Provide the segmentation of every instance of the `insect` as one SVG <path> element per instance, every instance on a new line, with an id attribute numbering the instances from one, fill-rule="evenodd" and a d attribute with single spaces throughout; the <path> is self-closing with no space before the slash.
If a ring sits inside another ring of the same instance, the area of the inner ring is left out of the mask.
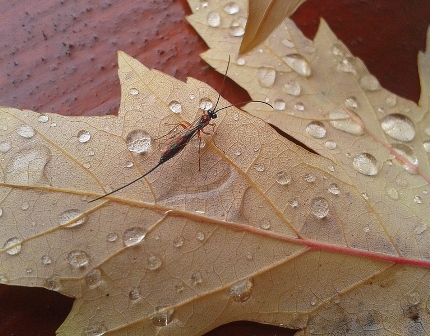
<path id="1" fill-rule="evenodd" d="M 216 108 L 220 99 L 221 93 L 224 86 L 225 80 L 230 63 L 230 55 L 229 58 L 225 74 L 223 80 L 220 93 L 218 96 L 216 103 L 213 109 L 209 109 L 202 115 L 189 125 L 180 124 L 184 129 L 170 137 L 166 142 L 161 150 L 161 156 L 159 162 L 152 168 L 144 174 L 128 183 L 112 191 L 90 201 L 89 203 L 96 201 L 123 189 L 142 179 L 164 163 L 174 157 L 183 150 L 190 141 L 197 135 L 201 142 L 200 132 L 207 134 L 203 129 L 210 124 L 211 120 L 216 119 L 218 112 L 227 108 L 245 103 L 256 102 L 262 103 L 268 105 L 273 108 L 269 103 L 263 101 L 253 100 L 236 104 L 233 104 L 216 110 Z M 199 162 L 199 170 L 200 168 L 200 160 Z M 200 151 L 200 144 L 199 149 Z"/>

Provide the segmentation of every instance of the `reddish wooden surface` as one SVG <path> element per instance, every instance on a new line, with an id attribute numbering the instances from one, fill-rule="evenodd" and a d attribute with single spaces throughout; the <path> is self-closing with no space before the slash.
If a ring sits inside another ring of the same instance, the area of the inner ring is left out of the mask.
<path id="1" fill-rule="evenodd" d="M 185 1 L 101 1 L 95 2 L 80 0 L 73 1 L 11 2 L 3 0 L 1 4 L 2 12 L 2 28 L 0 32 L 0 105 L 73 115 L 99 115 L 116 113 L 119 103 L 116 50 L 122 50 L 137 58 L 148 67 L 158 69 L 184 81 L 187 76 L 192 76 L 209 84 L 215 88 L 220 88 L 222 77 L 200 60 L 198 54 L 204 51 L 207 47 L 185 20 L 184 16 L 192 13 Z M 430 2 L 426 0 L 308 0 L 293 17 L 308 37 L 312 37 L 318 27 L 319 17 L 323 16 L 340 39 L 345 42 L 354 54 L 362 59 L 384 87 L 404 97 L 418 101 L 420 92 L 416 61 L 418 50 L 424 50 L 426 31 L 430 21 Z M 53 335 L 70 310 L 74 300 L 43 289 L 14 287 L 0 285 L 0 335 Z M 210 332 L 207 336 L 233 335 L 238 336 L 256 336 L 293 335 L 293 331 L 246 322 L 239 322 L 222 326 Z M 229 80 L 223 95 L 233 103 L 248 99 L 247 93 Z"/>

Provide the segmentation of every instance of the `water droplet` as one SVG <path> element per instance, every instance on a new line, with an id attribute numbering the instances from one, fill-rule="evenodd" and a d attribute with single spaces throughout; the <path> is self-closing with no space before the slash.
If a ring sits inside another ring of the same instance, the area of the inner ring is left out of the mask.
<path id="1" fill-rule="evenodd" d="M 198 272 L 196 272 L 191 275 L 191 284 L 194 286 L 200 285 L 203 281 L 202 275 Z"/>
<path id="2" fill-rule="evenodd" d="M 69 209 L 71 210 L 67 210 L 60 214 L 59 219 L 59 225 L 61 226 L 65 226 L 66 228 L 70 228 L 82 225 L 86 222 L 87 218 L 86 216 L 80 217 L 84 214 L 82 212 L 76 209 Z M 76 218 L 81 217 L 78 219 Z"/>
<path id="3" fill-rule="evenodd" d="M 294 105 L 294 109 L 298 111 L 304 111 L 305 108 L 303 103 L 299 102 L 298 102 Z"/>
<path id="4" fill-rule="evenodd" d="M 364 133 L 362 127 L 351 119 L 347 112 L 342 109 L 336 109 L 329 112 L 330 125 L 337 129 L 353 135 L 361 135 Z M 353 111 L 349 111 L 349 113 L 354 114 L 356 118 L 360 119 L 358 115 L 356 115 Z"/>
<path id="5" fill-rule="evenodd" d="M 75 250 L 71 252 L 67 255 L 67 260 L 69 264 L 76 268 L 84 267 L 88 265 L 89 261 L 89 257 L 84 251 L 80 250 Z"/>
<path id="6" fill-rule="evenodd" d="M 8 239 L 3 246 L 3 249 L 11 248 L 10 249 L 5 252 L 10 255 L 14 255 L 18 254 L 21 250 L 21 240 L 16 237 L 14 237 L 9 239 Z M 10 248 L 11 246 L 15 246 L 14 247 Z"/>
<path id="7" fill-rule="evenodd" d="M 212 101 L 208 98 L 201 98 L 199 102 L 199 108 L 206 111 L 210 110 L 213 106 L 213 105 Z"/>
<path id="8" fill-rule="evenodd" d="M 416 234 L 420 234 L 427 230 L 427 224 L 423 223 L 421 223 L 421 224 L 417 226 L 414 230 L 415 235 Z"/>
<path id="9" fill-rule="evenodd" d="M 285 110 L 286 104 L 284 100 L 280 99 L 276 99 L 273 104 L 273 106 L 275 110 L 279 110 L 280 111 Z"/>
<path id="10" fill-rule="evenodd" d="M 384 132 L 392 138 L 399 141 L 411 141 L 415 136 L 415 128 L 412 120 L 405 116 L 401 114 L 389 114 L 384 117 L 381 121 L 381 127 Z"/>
<path id="11" fill-rule="evenodd" d="M 423 142 L 423 146 L 424 150 L 428 153 L 430 153 L 430 140 L 427 140 Z"/>
<path id="12" fill-rule="evenodd" d="M 390 187 L 386 189 L 386 192 L 389 197 L 394 200 L 398 200 L 399 199 L 399 195 L 397 190 L 395 188 L 391 187 Z"/>
<path id="13" fill-rule="evenodd" d="M 183 282 L 181 281 L 180 281 L 175 285 L 175 289 L 178 294 L 179 294 L 185 291 L 185 286 Z"/>
<path id="14" fill-rule="evenodd" d="M 287 39 L 285 39 L 280 42 L 285 46 L 289 48 L 294 48 L 294 44 L 291 40 Z"/>
<path id="15" fill-rule="evenodd" d="M 257 73 L 257 78 L 260 85 L 260 86 L 268 88 L 272 87 L 275 81 L 276 77 L 276 73 L 275 68 L 274 68 L 270 66 L 262 66 L 258 68 Z"/>
<path id="16" fill-rule="evenodd" d="M 236 113 L 234 113 L 232 117 L 234 121 L 238 121 L 239 119 L 239 115 Z"/>
<path id="17" fill-rule="evenodd" d="M 148 270 L 156 270 L 161 267 L 162 263 L 162 260 L 156 256 L 152 255 L 148 258 L 147 262 L 146 267 Z"/>
<path id="18" fill-rule="evenodd" d="M 182 107 L 180 103 L 178 101 L 174 100 L 169 103 L 169 107 L 172 112 L 177 113 L 181 113 L 182 111 Z"/>
<path id="19" fill-rule="evenodd" d="M 337 147 L 337 143 L 336 142 L 332 140 L 329 140 L 325 142 L 325 145 L 327 149 L 332 150 L 336 148 Z"/>
<path id="20" fill-rule="evenodd" d="M 260 223 L 260 227 L 265 230 L 269 230 L 271 227 L 271 221 L 268 219 L 263 219 Z"/>
<path id="21" fill-rule="evenodd" d="M 23 202 L 21 205 L 21 210 L 25 211 L 29 209 L 30 206 L 28 202 Z"/>
<path id="22" fill-rule="evenodd" d="M 247 22 L 246 18 L 240 17 L 234 20 L 233 20 L 229 28 L 230 35 L 234 37 L 240 37 L 244 35 L 246 23 Z"/>
<path id="23" fill-rule="evenodd" d="M 54 122 L 52 123 L 51 123 L 50 127 L 56 127 L 57 125 L 58 124 Z"/>
<path id="24" fill-rule="evenodd" d="M 58 276 L 53 276 L 53 277 L 46 279 L 45 284 L 44 282 L 44 287 L 50 290 L 56 291 L 60 291 L 62 289 L 62 285 L 60 280 Z"/>
<path id="25" fill-rule="evenodd" d="M 393 107 L 396 106 L 397 102 L 397 96 L 393 94 L 389 95 L 386 99 L 386 103 L 389 107 Z"/>
<path id="26" fill-rule="evenodd" d="M 190 94 L 189 97 L 190 100 L 194 100 L 195 99 L 195 95 L 194 94 Z"/>
<path id="27" fill-rule="evenodd" d="M 309 64 L 307 60 L 302 55 L 298 54 L 290 54 L 283 57 L 282 56 L 282 60 L 294 71 L 298 74 L 303 77 L 309 77 L 311 74 L 311 69 Z"/>
<path id="28" fill-rule="evenodd" d="M 123 237 L 123 241 L 125 246 L 131 246 L 135 245 L 139 243 L 145 238 L 146 234 L 146 230 L 140 227 L 134 227 L 124 231 Z"/>
<path id="29" fill-rule="evenodd" d="M 349 108 L 356 109 L 358 106 L 358 102 L 356 97 L 352 96 L 350 97 L 348 97 L 345 101 L 345 106 Z"/>
<path id="30" fill-rule="evenodd" d="M 184 241 L 184 237 L 180 236 L 176 238 L 173 241 L 173 245 L 175 248 L 179 248 L 183 246 Z"/>
<path id="31" fill-rule="evenodd" d="M 310 305 L 311 304 L 313 306 L 315 306 L 317 302 L 317 299 L 314 295 L 311 299 Z"/>
<path id="32" fill-rule="evenodd" d="M 292 96 L 300 96 L 301 92 L 301 88 L 300 84 L 297 81 L 291 80 L 284 85 L 283 90 L 286 93 Z"/>
<path id="33" fill-rule="evenodd" d="M 82 331 L 82 335 L 80 336 L 102 336 L 106 334 L 108 330 L 105 324 L 103 323 L 96 323 L 90 325 Z"/>
<path id="34" fill-rule="evenodd" d="M 31 268 L 26 268 L 26 272 L 27 274 L 31 274 L 33 271 L 33 269 Z"/>
<path id="35" fill-rule="evenodd" d="M 228 14 L 233 15 L 231 14 L 235 14 L 239 12 L 239 6 L 234 2 L 228 2 L 224 7 L 224 11 Z"/>
<path id="36" fill-rule="evenodd" d="M 151 321 L 153 325 L 162 327 L 166 326 L 173 320 L 174 314 L 174 309 L 167 309 L 167 310 L 159 312 L 157 312 L 152 318 L 151 316 Z"/>
<path id="37" fill-rule="evenodd" d="M 335 195 L 339 195 L 340 193 L 340 191 L 338 187 L 335 183 L 331 183 L 328 189 L 328 190 L 331 194 Z"/>
<path id="38" fill-rule="evenodd" d="M 87 273 L 84 278 L 85 283 L 91 288 L 93 288 L 99 286 L 102 282 L 102 275 L 100 270 L 96 269 L 94 269 Z"/>
<path id="39" fill-rule="evenodd" d="M 246 62 L 245 61 L 243 58 L 238 58 L 236 62 L 238 66 L 239 65 L 241 66 L 245 65 Z"/>
<path id="40" fill-rule="evenodd" d="M 336 44 L 335 43 L 332 47 L 332 51 L 333 55 L 338 56 L 343 56 L 344 54 L 342 50 L 342 47 L 340 45 Z"/>
<path id="41" fill-rule="evenodd" d="M 311 121 L 306 127 L 306 132 L 311 136 L 318 139 L 324 138 L 326 131 L 325 127 L 323 123 L 318 121 Z"/>
<path id="42" fill-rule="evenodd" d="M 79 142 L 81 143 L 85 143 L 89 141 L 91 137 L 90 131 L 82 130 L 78 132 L 77 137 Z"/>
<path id="43" fill-rule="evenodd" d="M 355 64 L 355 59 L 351 57 L 346 57 L 341 60 L 341 61 L 337 66 L 337 70 L 347 73 L 351 73 L 355 74 L 356 73 Z"/>
<path id="44" fill-rule="evenodd" d="M 284 171 L 279 171 L 275 176 L 275 180 L 278 184 L 283 185 L 288 185 L 291 181 L 291 177 Z"/>
<path id="45" fill-rule="evenodd" d="M 377 174 L 378 172 L 377 162 L 376 158 L 372 155 L 368 153 L 361 153 L 356 155 L 353 159 L 353 168 L 360 173 L 364 175 L 373 176 Z"/>
<path id="46" fill-rule="evenodd" d="M 420 301 L 420 295 L 416 292 L 412 292 L 408 294 L 407 297 L 408 302 L 412 305 L 417 305 Z"/>
<path id="47" fill-rule="evenodd" d="M 239 156 L 243 153 L 241 151 L 237 150 L 234 152 L 235 157 L 236 156 Z"/>
<path id="48" fill-rule="evenodd" d="M 326 199 L 321 197 L 318 197 L 311 200 L 311 212 L 315 217 L 320 218 L 324 218 L 328 215 L 329 211 L 329 205 Z"/>
<path id="49" fill-rule="evenodd" d="M 35 130 L 29 125 L 22 125 L 17 129 L 17 133 L 21 136 L 25 138 L 32 138 L 35 134 Z"/>
<path id="50" fill-rule="evenodd" d="M 305 175 L 304 179 L 306 182 L 311 183 L 315 182 L 316 178 L 312 173 L 309 173 Z"/>
<path id="51" fill-rule="evenodd" d="M 335 167 L 331 165 L 329 167 L 328 165 L 328 169 L 330 172 L 334 172 L 335 171 Z"/>
<path id="52" fill-rule="evenodd" d="M 131 161 L 127 161 L 125 164 L 125 168 L 132 168 L 134 165 L 135 164 Z"/>
<path id="53" fill-rule="evenodd" d="M 380 85 L 379 82 L 375 76 L 368 74 L 370 75 L 365 75 L 361 77 L 359 82 L 361 87 L 366 90 L 371 91 L 375 91 L 380 89 Z"/>
<path id="54" fill-rule="evenodd" d="M 363 229 L 364 232 L 367 233 L 371 230 L 370 229 L 368 226 L 365 226 Z"/>
<path id="55" fill-rule="evenodd" d="M 49 117 L 45 115 L 41 115 L 38 117 L 38 121 L 42 123 L 45 123 L 49 121 Z"/>
<path id="56" fill-rule="evenodd" d="M 11 148 L 11 144 L 8 142 L 4 142 L 0 143 L 0 152 L 4 153 L 8 152 Z"/>
<path id="57" fill-rule="evenodd" d="M 129 295 L 128 295 L 131 300 L 135 301 L 140 299 L 141 298 L 141 294 L 139 289 L 137 288 L 133 288 L 135 289 L 130 290 Z"/>
<path id="58" fill-rule="evenodd" d="M 413 201 L 418 204 L 421 204 L 422 202 L 422 200 L 420 196 L 416 195 L 415 197 L 414 195 Z"/>
<path id="59" fill-rule="evenodd" d="M 293 208 L 298 207 L 299 204 L 297 199 L 292 199 L 289 201 L 289 205 Z"/>
<path id="60" fill-rule="evenodd" d="M 265 169 L 265 167 L 263 163 L 257 163 L 254 165 L 254 169 L 259 172 L 263 172 Z"/>
<path id="61" fill-rule="evenodd" d="M 132 131 L 127 135 L 126 140 L 126 142 L 128 149 L 132 152 L 139 154 L 150 151 L 151 147 L 151 144 L 152 140 L 149 134 L 142 130 L 136 130 Z"/>
<path id="62" fill-rule="evenodd" d="M 0 284 L 7 284 L 9 281 L 8 277 L 6 275 L 2 274 L 0 274 Z"/>
<path id="63" fill-rule="evenodd" d="M 418 159 L 413 150 L 408 146 L 404 144 L 398 143 L 400 144 L 392 144 L 392 148 L 405 159 L 415 166 L 418 166 Z M 411 173 L 414 173 L 413 169 L 412 169 L 407 165 L 402 162 L 398 161 L 403 165 L 404 169 Z"/>
<path id="64" fill-rule="evenodd" d="M 251 280 L 245 280 L 231 286 L 229 292 L 234 301 L 240 302 L 244 302 L 248 300 L 251 296 L 253 287 L 253 284 Z"/>
<path id="65" fill-rule="evenodd" d="M 130 88 L 129 90 L 129 94 L 134 96 L 139 94 L 139 90 L 135 88 Z"/>
<path id="66" fill-rule="evenodd" d="M 113 233 L 109 233 L 107 236 L 107 241 L 111 242 L 115 242 L 117 240 L 118 236 L 117 234 L 112 232 Z"/>
<path id="67" fill-rule="evenodd" d="M 52 263 L 52 259 L 47 255 L 43 255 L 41 261 L 42 259 L 42 264 L 45 265 L 50 265 Z"/>
<path id="68" fill-rule="evenodd" d="M 197 240 L 202 241 L 206 240 L 205 239 L 205 234 L 202 232 L 197 232 L 196 235 Z"/>
<path id="69" fill-rule="evenodd" d="M 220 26 L 221 22 L 221 17 L 219 13 L 215 11 L 212 11 L 208 13 L 207 18 L 207 23 L 210 27 L 214 27 L 215 28 Z"/>

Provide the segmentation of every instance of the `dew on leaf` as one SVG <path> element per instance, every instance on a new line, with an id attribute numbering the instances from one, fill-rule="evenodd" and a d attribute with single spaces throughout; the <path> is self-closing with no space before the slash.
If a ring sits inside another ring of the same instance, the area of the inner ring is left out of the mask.
<path id="1" fill-rule="evenodd" d="M 258 163 L 254 164 L 254 169 L 259 172 L 263 172 L 265 169 L 265 167 L 263 163 Z"/>
<path id="2" fill-rule="evenodd" d="M 231 14 L 235 14 L 239 12 L 239 7 L 237 3 L 233 2 L 228 2 L 224 7 L 224 11 L 228 14 L 233 15 Z"/>
<path id="3" fill-rule="evenodd" d="M 132 228 L 125 230 L 123 234 L 123 242 L 126 247 L 135 245 L 139 243 L 145 238 L 146 234 L 146 232 L 143 228 L 139 227 L 132 227 Z"/>
<path id="4" fill-rule="evenodd" d="M 87 219 L 86 215 L 82 217 L 83 213 L 77 209 L 71 209 L 65 211 L 60 214 L 59 219 L 59 225 L 61 226 L 65 226 L 66 228 L 70 228 L 79 226 L 85 223 Z"/>
<path id="5" fill-rule="evenodd" d="M 43 255 L 41 261 L 42 259 L 42 264 L 45 265 L 50 265 L 52 263 L 52 259 L 47 255 Z"/>
<path id="6" fill-rule="evenodd" d="M 368 226 L 365 226 L 363 229 L 364 232 L 367 233 L 371 230 L 370 229 Z"/>
<path id="7" fill-rule="evenodd" d="M 397 144 L 393 144 L 392 147 L 395 151 L 410 163 L 415 166 L 418 166 L 419 161 L 413 150 L 408 146 L 404 144 L 398 143 Z M 414 173 L 414 170 L 406 164 L 403 164 L 405 163 L 398 161 L 403 165 L 404 169 L 411 173 Z"/>
<path id="8" fill-rule="evenodd" d="M 275 180 L 278 184 L 282 185 L 286 185 L 290 183 L 291 181 L 291 177 L 284 171 L 278 171 L 275 176 Z"/>
<path id="9" fill-rule="evenodd" d="M 422 200 L 420 196 L 416 195 L 415 197 L 414 195 L 413 201 L 418 204 L 421 204 L 422 202 Z"/>
<path id="10" fill-rule="evenodd" d="M 386 99 L 386 103 L 389 107 L 393 107 L 396 106 L 397 102 L 397 96 L 393 94 L 389 95 Z"/>
<path id="11" fill-rule="evenodd" d="M 408 302 L 412 305 L 417 305 L 420 301 L 420 295 L 416 292 L 412 292 L 408 294 L 407 297 Z"/>
<path id="12" fill-rule="evenodd" d="M 427 230 L 428 226 L 426 225 L 428 224 L 422 223 L 416 227 L 415 227 L 414 231 L 413 229 L 414 234 L 418 234 L 418 235 L 422 233 Z"/>
<path id="13" fill-rule="evenodd" d="M 244 35 L 246 23 L 246 18 L 242 17 L 236 18 L 238 19 L 233 20 L 229 28 L 230 35 L 234 37 L 240 37 Z"/>
<path id="14" fill-rule="evenodd" d="M 270 219 L 266 219 L 268 218 L 264 219 L 260 222 L 260 227 L 264 230 L 269 230 L 271 227 L 271 223 Z"/>
<path id="15" fill-rule="evenodd" d="M 377 161 L 375 157 L 372 155 L 368 153 L 361 153 L 356 155 L 353 159 L 353 168 L 358 172 L 364 175 L 371 176 L 377 175 L 378 171 Z"/>
<path id="16" fill-rule="evenodd" d="M 91 135 L 89 131 L 85 130 L 82 130 L 78 132 L 77 137 L 79 142 L 81 143 L 85 143 L 89 141 L 91 137 Z"/>
<path id="17" fill-rule="evenodd" d="M 282 56 L 282 60 L 294 71 L 299 75 L 303 77 L 309 77 L 311 74 L 311 69 L 309 64 L 306 58 L 299 54 L 290 54 L 283 57 Z"/>
<path id="18" fill-rule="evenodd" d="M 191 284 L 194 286 L 200 285 L 203 281 L 202 275 L 198 272 L 196 272 L 191 275 Z"/>
<path id="19" fill-rule="evenodd" d="M 344 54 L 342 50 L 342 47 L 338 44 L 334 44 L 332 47 L 332 51 L 333 55 L 338 56 L 343 56 Z"/>
<path id="20" fill-rule="evenodd" d="M 260 66 L 257 71 L 257 78 L 259 83 L 261 87 L 269 88 L 272 87 L 275 81 L 276 77 L 276 73 L 275 68 L 274 68 L 270 66 Z"/>
<path id="21" fill-rule="evenodd" d="M 251 296 L 253 288 L 253 284 L 251 280 L 247 279 L 247 280 L 242 281 L 235 284 L 231 286 L 229 291 L 230 295 L 231 298 L 235 301 L 240 302 L 244 302 L 248 300 Z"/>
<path id="22" fill-rule="evenodd" d="M 107 236 L 107 241 L 110 242 L 115 242 L 117 240 L 118 236 L 116 233 L 109 233 Z"/>
<path id="23" fill-rule="evenodd" d="M 430 154 L 430 140 L 427 140 L 423 142 L 423 147 L 426 152 Z"/>
<path id="24" fill-rule="evenodd" d="M 184 237 L 180 236 L 176 238 L 173 241 L 173 245 L 175 248 L 179 248 L 183 246 L 184 241 Z"/>
<path id="25" fill-rule="evenodd" d="M 126 139 L 126 143 L 129 150 L 130 151 L 139 154 L 150 151 L 151 147 L 152 140 L 150 135 L 146 132 L 142 130 L 139 129 L 131 131 L 127 136 Z"/>
<path id="26" fill-rule="evenodd" d="M 30 206 L 28 202 L 23 202 L 21 205 L 21 210 L 25 211 L 29 209 Z"/>
<path id="27" fill-rule="evenodd" d="M 413 140 L 416 134 L 415 127 L 411 119 L 404 115 L 400 114 L 389 114 L 384 117 L 381 121 L 381 127 L 384 132 L 392 138 L 399 141 L 403 141 L 407 142 Z"/>
<path id="28" fill-rule="evenodd" d="M 280 111 L 285 110 L 286 105 L 284 100 L 280 99 L 276 99 L 273 104 L 273 108 Z"/>
<path id="29" fill-rule="evenodd" d="M 289 205 L 293 208 L 298 207 L 299 203 L 297 199 L 292 199 L 289 201 Z"/>
<path id="30" fill-rule="evenodd" d="M 291 80 L 284 84 L 283 91 L 289 95 L 297 97 L 298 96 L 300 96 L 301 92 L 301 88 L 300 84 L 297 81 Z"/>
<path id="31" fill-rule="evenodd" d="M 335 183 L 333 183 L 328 187 L 328 191 L 332 194 L 335 195 L 339 195 L 340 193 L 340 191 L 338 187 Z"/>
<path id="32" fill-rule="evenodd" d="M 352 109 L 356 109 L 358 106 L 358 102 L 356 97 L 352 96 L 350 97 L 348 97 L 345 101 L 345 106 Z"/>
<path id="33" fill-rule="evenodd" d="M 392 187 L 390 187 L 386 189 L 386 192 L 389 197 L 394 200 L 398 200 L 399 199 L 399 195 L 398 191 L 394 188 Z"/>
<path id="34" fill-rule="evenodd" d="M 294 44 L 291 40 L 287 39 L 283 39 L 281 42 L 282 44 L 288 48 L 294 48 Z"/>
<path id="35" fill-rule="evenodd" d="M 135 96 L 139 94 L 139 90 L 135 88 L 130 88 L 129 90 L 129 94 Z"/>
<path id="36" fill-rule="evenodd" d="M 35 135 L 35 131 L 32 126 L 28 125 L 21 125 L 17 130 L 18 135 L 19 135 L 25 138 L 31 138 Z"/>
<path id="37" fill-rule="evenodd" d="M 325 143 L 326 148 L 330 150 L 332 150 L 336 148 L 337 147 L 337 143 L 335 141 L 331 140 L 327 140 Z"/>
<path id="38" fill-rule="evenodd" d="M 141 294 L 139 289 L 137 288 L 133 288 L 135 289 L 130 290 L 129 295 L 128 295 L 131 300 L 134 301 L 139 300 L 141 298 Z"/>
<path id="39" fill-rule="evenodd" d="M 326 133 L 326 129 L 323 123 L 319 121 L 311 121 L 306 127 L 306 132 L 311 136 L 317 139 L 319 139 L 324 138 Z"/>
<path id="40" fill-rule="evenodd" d="M 38 117 L 38 121 L 42 123 L 45 123 L 49 121 L 49 117 L 45 115 L 41 115 Z"/>
<path id="41" fill-rule="evenodd" d="M 205 239 L 205 235 L 204 233 L 200 231 L 201 232 L 197 232 L 196 235 L 196 239 L 200 241 L 204 241 Z"/>
<path id="42" fill-rule="evenodd" d="M 11 148 L 11 146 L 10 142 L 4 142 L 0 143 L 0 152 L 4 153 L 8 152 Z"/>
<path id="43" fill-rule="evenodd" d="M 351 119 L 347 112 L 339 108 L 329 112 L 330 125 L 337 129 L 353 135 L 361 135 L 364 133 L 362 127 Z M 354 116 L 359 119 L 358 115 Z M 348 112 L 356 114 L 351 111 Z"/>
<path id="44" fill-rule="evenodd" d="M 157 312 L 152 318 L 151 316 L 151 321 L 153 325 L 163 327 L 168 325 L 173 320 L 174 314 L 174 309 L 167 309 L 167 310 L 159 312 Z"/>
<path id="45" fill-rule="evenodd" d="M 45 284 L 44 282 L 44 287 L 50 290 L 56 291 L 60 291 L 62 288 L 62 284 L 58 276 L 53 276 L 53 277 L 46 279 Z"/>
<path id="46" fill-rule="evenodd" d="M 179 282 L 175 285 L 175 291 L 179 294 L 185 291 L 185 286 L 183 282 L 181 281 Z"/>
<path id="47" fill-rule="evenodd" d="M 245 257 L 248 261 L 252 261 L 254 259 L 254 255 L 253 253 L 248 251 L 248 252 L 245 253 Z"/>
<path id="48" fill-rule="evenodd" d="M 76 268 L 84 267 L 88 265 L 89 261 L 89 257 L 84 251 L 80 250 L 74 250 L 69 253 L 67 257 L 67 260 L 69 264 Z"/>
<path id="49" fill-rule="evenodd" d="M 11 237 L 13 238 L 9 238 L 5 243 L 4 242 L 3 249 L 9 249 L 5 252 L 9 255 L 17 255 L 21 250 L 21 240 L 16 237 Z"/>
<path id="50" fill-rule="evenodd" d="M 201 98 L 199 102 L 199 108 L 206 111 L 210 110 L 213 106 L 213 105 L 212 101 L 208 98 Z"/>
<path id="51" fill-rule="evenodd" d="M 181 103 L 175 100 L 174 100 L 169 103 L 169 109 L 173 112 L 178 114 L 182 112 L 182 107 Z"/>
<path id="52" fill-rule="evenodd" d="M 361 87 L 366 90 L 369 91 L 375 91 L 380 89 L 380 85 L 379 82 L 375 76 L 369 74 L 361 77 L 359 81 Z"/>
<path id="53" fill-rule="evenodd" d="M 103 323 L 93 323 L 91 324 L 83 330 L 81 336 L 102 336 L 106 334 L 108 330 L 105 324 Z"/>
<path id="54" fill-rule="evenodd" d="M 355 63 L 355 59 L 351 57 L 346 57 L 341 60 L 341 61 L 337 66 L 337 70 L 347 73 L 349 73 L 356 74 Z"/>
<path id="55" fill-rule="evenodd" d="M 208 13 L 207 18 L 207 23 L 210 27 L 214 27 L 215 28 L 220 26 L 221 22 L 221 17 L 219 13 L 215 11 L 212 11 Z"/>
<path id="56" fill-rule="evenodd" d="M 86 274 L 84 278 L 85 283 L 91 288 L 93 288 L 99 286 L 102 282 L 102 275 L 100 270 L 98 269 L 93 269 Z"/>
<path id="57" fill-rule="evenodd" d="M 299 102 L 298 102 L 294 105 L 294 109 L 298 111 L 304 111 L 305 108 L 303 103 Z"/>
<path id="58" fill-rule="evenodd" d="M 329 211 L 329 205 L 326 199 L 321 197 L 317 197 L 311 200 L 311 213 L 316 217 L 321 219 L 324 218 L 328 215 Z"/>
<path id="59" fill-rule="evenodd" d="M 306 182 L 311 183 L 315 182 L 316 178 L 312 173 L 309 173 L 305 175 L 304 179 Z"/>
<path id="60" fill-rule="evenodd" d="M 162 260 L 156 256 L 152 255 L 147 259 L 146 268 L 149 270 L 155 270 L 159 269 L 162 265 Z"/>
<path id="61" fill-rule="evenodd" d="M 241 66 L 245 65 L 246 61 L 242 58 L 238 58 L 236 62 L 238 66 L 239 65 Z"/>

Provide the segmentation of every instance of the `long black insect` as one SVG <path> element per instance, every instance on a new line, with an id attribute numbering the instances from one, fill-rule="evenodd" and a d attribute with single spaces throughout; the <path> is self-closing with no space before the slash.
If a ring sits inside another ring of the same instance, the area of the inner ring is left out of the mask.
<path id="1" fill-rule="evenodd" d="M 90 201 L 89 203 L 96 201 L 123 189 L 142 179 L 164 163 L 174 157 L 183 150 L 190 141 L 197 135 L 200 137 L 200 132 L 204 132 L 203 129 L 210 124 L 211 120 L 217 118 L 217 113 L 222 110 L 238 105 L 246 103 L 255 102 L 266 104 L 273 108 L 269 103 L 263 101 L 255 100 L 230 105 L 216 110 L 221 94 L 223 88 L 230 63 L 230 57 L 229 57 L 220 92 L 215 105 L 213 109 L 208 110 L 201 116 L 188 126 L 182 125 L 185 128 L 165 142 L 161 152 L 161 156 L 159 162 L 152 168 L 143 175 L 120 187 L 112 191 Z"/>

